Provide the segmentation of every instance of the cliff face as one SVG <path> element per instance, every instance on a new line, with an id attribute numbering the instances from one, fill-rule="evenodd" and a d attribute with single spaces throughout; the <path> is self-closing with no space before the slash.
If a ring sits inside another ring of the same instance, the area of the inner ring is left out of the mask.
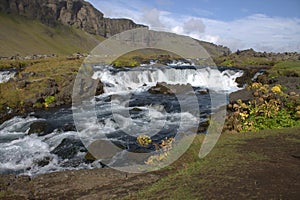
<path id="1" fill-rule="evenodd" d="M 89 33 L 106 37 L 109 37 L 115 34 L 131 29 L 146 26 L 135 24 L 132 20 L 124 19 L 114 19 L 104 18 L 103 13 L 94 8 L 91 4 L 82 0 L 0 0 L 0 12 L 10 13 L 19 15 L 27 17 L 33 19 L 40 20 L 41 22 L 50 26 L 54 26 L 55 24 L 60 23 L 64 25 L 73 26 L 77 28 L 81 29 Z"/>

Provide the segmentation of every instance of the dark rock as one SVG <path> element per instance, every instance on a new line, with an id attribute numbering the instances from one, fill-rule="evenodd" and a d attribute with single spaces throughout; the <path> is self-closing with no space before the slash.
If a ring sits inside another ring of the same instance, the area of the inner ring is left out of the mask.
<path id="1" fill-rule="evenodd" d="M 68 123 L 69 124 L 65 124 L 62 128 L 63 131 L 65 132 L 72 131 L 76 131 L 76 128 L 74 124 Z"/>
<path id="2" fill-rule="evenodd" d="M 39 136 L 43 136 L 49 134 L 51 132 L 49 126 L 49 124 L 45 121 L 39 121 L 32 123 L 30 126 L 30 128 L 28 133 L 29 135 L 32 134 L 38 134 Z"/>
<path id="3" fill-rule="evenodd" d="M 273 84 L 279 81 L 277 80 L 279 79 L 273 78 L 268 80 L 268 84 Z"/>
<path id="4" fill-rule="evenodd" d="M 51 157 L 44 157 L 43 159 L 35 161 L 35 162 L 39 167 L 43 167 L 48 165 L 52 159 Z"/>
<path id="5" fill-rule="evenodd" d="M 252 93 L 254 92 L 251 91 L 246 89 L 242 89 L 244 90 L 241 90 L 234 92 L 229 95 L 229 100 L 231 104 L 234 104 L 238 99 L 242 99 L 241 100 L 246 102 L 254 98 Z"/>
<path id="6" fill-rule="evenodd" d="M 256 80 L 256 82 L 258 82 L 264 84 L 268 84 L 269 80 L 267 76 L 268 75 L 262 74 L 264 75 L 259 75 Z"/>
<path id="7" fill-rule="evenodd" d="M 103 84 L 98 78 L 97 80 L 97 86 L 95 95 L 97 96 L 103 94 L 104 93 Z"/>
<path id="8" fill-rule="evenodd" d="M 200 123 L 197 131 L 198 133 L 202 133 L 206 132 L 210 124 L 208 119 L 207 121 L 202 122 Z"/>
<path id="9" fill-rule="evenodd" d="M 238 87 L 242 87 L 247 84 L 250 84 L 252 81 L 252 79 L 259 70 L 260 69 L 250 68 L 248 69 L 242 69 L 244 70 L 244 74 L 242 76 L 237 78 L 236 81 L 238 83 Z"/>
<path id="10" fill-rule="evenodd" d="M 87 151 L 80 139 L 68 138 L 66 138 L 62 140 L 62 141 L 51 153 L 58 155 L 60 158 L 65 159 L 71 159 L 80 152 L 85 152 Z"/>
<path id="11" fill-rule="evenodd" d="M 25 88 L 28 84 L 28 82 L 24 80 L 22 80 L 17 83 L 17 88 L 21 89 Z"/>
<path id="12" fill-rule="evenodd" d="M 178 85 L 170 85 L 166 83 L 162 82 L 163 83 L 157 83 L 156 86 L 152 87 L 148 90 L 149 93 L 154 94 L 173 94 L 184 93 L 188 91 L 192 88 L 190 84 L 184 85 L 176 84 Z"/>
<path id="13" fill-rule="evenodd" d="M 156 86 L 152 87 L 148 90 L 149 93 L 154 94 L 172 94 L 171 90 L 168 87 L 166 83 L 157 83 Z"/>
<path id="14" fill-rule="evenodd" d="M 46 85 L 47 83 L 47 87 L 41 95 L 44 97 L 53 96 L 59 92 L 58 87 L 58 86 L 55 80 L 51 79 L 48 79 Z"/>
<path id="15" fill-rule="evenodd" d="M 56 103 L 52 103 L 48 105 L 47 104 L 47 108 L 54 108 L 56 105 Z"/>
<path id="16" fill-rule="evenodd" d="M 198 93 L 202 95 L 208 94 L 209 92 L 209 90 L 207 89 L 202 89 L 204 90 L 199 90 Z"/>
<path id="17" fill-rule="evenodd" d="M 141 112 L 142 110 L 142 109 L 135 107 L 130 110 L 136 112 Z"/>
<path id="18" fill-rule="evenodd" d="M 31 107 L 36 103 L 37 99 L 35 98 L 31 98 L 29 99 L 25 99 L 24 103 L 25 107 Z"/>

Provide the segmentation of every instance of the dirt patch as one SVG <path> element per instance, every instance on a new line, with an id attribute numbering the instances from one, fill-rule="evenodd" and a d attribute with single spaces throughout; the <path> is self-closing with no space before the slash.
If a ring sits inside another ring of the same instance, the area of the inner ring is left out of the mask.
<path id="1" fill-rule="evenodd" d="M 300 135 L 280 133 L 276 137 L 272 136 L 261 138 L 250 139 L 238 149 L 241 153 L 246 155 L 246 157 L 250 158 L 248 167 L 242 171 L 246 172 L 244 177 L 241 177 L 241 182 L 236 182 L 233 186 L 238 189 L 235 191 L 241 193 L 247 193 L 253 197 L 257 197 L 260 199 L 299 199 L 300 195 Z M 299 127 L 297 130 L 300 131 Z"/>
<path id="2" fill-rule="evenodd" d="M 130 174 L 113 170 L 108 168 L 103 169 L 86 170 L 74 171 L 70 171 L 41 175 L 32 179 L 26 176 L 20 177 L 16 177 L 13 175 L 0 175 L 0 199 L 86 199 L 90 200 L 95 199 L 113 199 L 121 197 L 137 191 L 142 188 L 157 181 L 160 176 L 154 173 L 141 175 L 135 174 Z"/>

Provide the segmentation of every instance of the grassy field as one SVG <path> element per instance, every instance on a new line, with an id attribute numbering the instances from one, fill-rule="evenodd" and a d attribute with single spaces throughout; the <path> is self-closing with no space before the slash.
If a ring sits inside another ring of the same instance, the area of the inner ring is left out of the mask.
<path id="1" fill-rule="evenodd" d="M 38 21 L 30 20 L 22 17 L 16 16 L 8 15 L 1 13 L 0 16 L 1 31 L 0 32 L 0 56 L 10 56 L 18 54 L 24 56 L 36 54 L 51 54 L 66 55 L 71 54 L 77 52 L 83 53 L 87 53 L 93 49 L 100 41 L 104 40 L 104 38 L 100 36 L 91 35 L 81 30 L 69 27 L 58 25 L 55 27 L 50 27 L 45 25 Z"/>
<path id="2" fill-rule="evenodd" d="M 298 61 L 282 61 L 274 65 L 274 66 L 269 72 L 271 76 L 277 76 L 281 75 L 286 76 L 299 76 L 300 78 L 300 60 L 296 60 Z"/>
<path id="3" fill-rule="evenodd" d="M 222 135 L 216 146 L 208 156 L 203 159 L 198 159 L 198 153 L 203 140 L 203 135 L 198 136 L 188 151 L 177 161 L 172 165 L 163 171 L 164 176 L 157 182 L 136 193 L 130 195 L 122 199 L 280 199 L 296 199 L 300 194 L 299 190 L 296 188 L 300 186 L 299 173 L 299 164 L 300 148 L 300 127 L 287 129 L 267 130 L 254 133 L 246 133 L 233 135 L 227 134 Z"/>

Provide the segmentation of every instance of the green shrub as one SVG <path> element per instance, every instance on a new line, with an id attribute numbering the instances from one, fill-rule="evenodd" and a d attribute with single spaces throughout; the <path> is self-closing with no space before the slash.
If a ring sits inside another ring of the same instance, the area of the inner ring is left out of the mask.
<path id="1" fill-rule="evenodd" d="M 45 107 L 49 107 L 48 106 L 56 101 L 56 98 L 53 96 L 49 96 L 45 98 L 45 104 L 44 102 Z"/>
<path id="2" fill-rule="evenodd" d="M 297 99 L 290 96 L 284 93 L 281 85 L 277 85 L 271 88 L 267 85 L 264 85 L 260 83 L 254 83 L 247 88 L 252 91 L 256 99 L 246 102 L 239 100 L 232 107 L 235 113 L 231 117 L 229 121 L 231 122 L 235 122 L 238 124 L 234 124 L 234 129 L 239 132 L 256 131 L 267 129 L 284 128 L 289 127 L 300 126 L 299 113 L 300 107 L 300 103 Z"/>

